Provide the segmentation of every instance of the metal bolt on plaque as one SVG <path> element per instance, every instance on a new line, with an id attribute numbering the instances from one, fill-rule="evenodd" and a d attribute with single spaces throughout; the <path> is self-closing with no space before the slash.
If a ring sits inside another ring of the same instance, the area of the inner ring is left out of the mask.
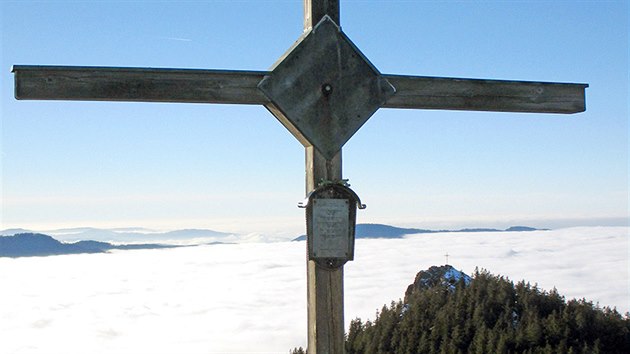
<path id="1" fill-rule="evenodd" d="M 320 266 L 331 269 L 339 268 L 354 257 L 354 248 L 356 217 L 356 209 L 366 209 L 355 192 L 343 184 L 332 183 L 321 186 L 309 193 L 305 201 L 299 203 L 298 206 L 306 209 L 307 239 L 308 259 L 314 261 Z"/>

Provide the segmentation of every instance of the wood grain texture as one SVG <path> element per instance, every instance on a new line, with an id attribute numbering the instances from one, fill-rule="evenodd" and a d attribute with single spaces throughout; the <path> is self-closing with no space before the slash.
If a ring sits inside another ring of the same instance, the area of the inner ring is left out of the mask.
<path id="1" fill-rule="evenodd" d="M 343 266 L 332 270 L 321 267 L 307 258 L 307 288 L 308 310 L 308 354 L 344 353 L 344 306 L 343 283 Z M 306 155 L 306 194 L 315 189 L 319 180 L 340 180 L 342 176 L 342 164 L 341 151 L 330 160 L 325 159 L 321 153 L 311 145 L 305 148 Z"/>
<path id="2" fill-rule="evenodd" d="M 258 84 L 268 72 L 260 71 L 244 71 L 173 69 L 42 66 L 14 66 L 15 82 L 15 98 L 25 100 L 76 100 L 166 102 L 257 104 L 267 105 L 271 101 L 257 88 Z M 396 94 L 388 99 L 383 108 L 460 110 L 544 113 L 577 113 L 585 110 L 585 90 L 588 84 L 556 83 L 448 78 L 393 75 L 383 75 L 396 89 Z"/>
<path id="3" fill-rule="evenodd" d="M 175 69 L 133 68 L 87 67 L 41 66 L 14 66 L 12 71 L 15 75 L 15 98 L 26 100 L 82 100 L 105 101 L 179 102 L 202 103 L 251 104 L 266 104 L 269 100 L 257 89 L 257 85 L 267 72 L 211 70 Z"/>
<path id="4" fill-rule="evenodd" d="M 304 0 L 304 31 L 310 30 L 314 26 L 327 14 L 337 25 L 340 25 L 340 7 L 339 0 Z"/>
<path id="5" fill-rule="evenodd" d="M 308 342 L 307 353 L 313 354 L 345 353 L 344 337 L 343 304 L 343 266 L 333 270 L 326 269 L 319 266 L 313 261 L 309 261 L 307 256 L 307 272 Z M 342 175 L 341 150 L 331 159 L 326 159 L 315 147 L 307 145 L 305 149 L 306 154 L 306 194 L 315 189 L 320 180 L 340 180 Z M 304 30 L 308 31 L 327 14 L 339 25 L 339 2 L 335 0 L 304 0 Z"/>
<path id="6" fill-rule="evenodd" d="M 344 341 L 344 317 L 343 300 L 344 296 L 343 289 L 343 266 L 332 270 L 321 267 L 313 261 L 308 261 L 308 319 L 308 353 L 317 354 L 339 353 L 341 354 L 345 352 Z"/>
<path id="7" fill-rule="evenodd" d="M 585 111 L 585 90 L 588 84 L 549 83 L 539 82 L 445 78 L 413 76 L 383 75 L 396 89 L 396 94 L 388 99 L 383 108 L 433 109 L 454 110 L 549 113 L 576 113 Z"/>

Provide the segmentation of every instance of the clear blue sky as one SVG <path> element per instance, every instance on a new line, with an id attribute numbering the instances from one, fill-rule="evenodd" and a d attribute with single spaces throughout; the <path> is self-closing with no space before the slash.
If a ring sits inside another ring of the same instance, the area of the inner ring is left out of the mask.
<path id="1" fill-rule="evenodd" d="M 13 97 L 13 79 L 10 69 L 13 64 L 75 65 L 267 70 L 302 33 L 302 1 L 1 1 L 2 207 L 0 228 L 20 227 L 38 229 L 81 226 L 114 227 L 136 226 L 163 229 L 202 227 L 235 232 L 301 232 L 304 212 L 295 205 L 304 195 L 304 148 L 263 107 L 197 104 L 17 101 Z M 384 222 L 426 228 L 523 224 L 549 227 L 594 224 L 620 224 L 628 215 L 628 1 L 359 1 L 341 0 L 341 28 L 382 73 L 477 78 L 588 83 L 586 112 L 574 115 L 526 114 L 380 109 L 344 147 L 344 175 L 369 208 L 359 213 L 359 222 Z"/>

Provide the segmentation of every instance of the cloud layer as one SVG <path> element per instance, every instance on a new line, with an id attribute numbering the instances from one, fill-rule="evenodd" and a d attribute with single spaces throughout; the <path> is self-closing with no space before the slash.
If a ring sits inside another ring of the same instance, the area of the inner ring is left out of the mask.
<path id="1" fill-rule="evenodd" d="M 3 290 L 0 305 L 0 352 L 7 353 L 249 353 L 283 353 L 293 347 L 306 345 L 306 276 L 304 242 L 281 242 L 206 246 L 158 250 L 119 251 L 109 254 L 73 255 L 38 258 L 0 259 L 0 282 Z M 518 280 L 524 279 L 547 289 L 555 287 L 568 298 L 579 297 L 616 307 L 622 312 L 630 310 L 628 288 L 628 227 L 577 228 L 548 231 L 516 233 L 463 233 L 415 235 L 396 240 L 358 240 L 354 260 L 345 267 L 346 324 L 354 317 L 373 318 L 376 310 L 386 303 L 400 298 L 419 270 L 445 263 L 445 255 L 448 251 L 450 264 L 470 274 L 478 267 Z"/>

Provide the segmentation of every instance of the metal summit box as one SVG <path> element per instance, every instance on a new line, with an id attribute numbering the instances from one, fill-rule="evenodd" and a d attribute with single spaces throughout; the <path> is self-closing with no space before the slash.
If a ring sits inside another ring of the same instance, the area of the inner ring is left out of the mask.
<path id="1" fill-rule="evenodd" d="M 308 249 L 308 258 L 327 268 L 338 268 L 354 257 L 354 249 L 356 218 L 356 210 L 365 208 L 356 193 L 343 184 L 331 183 L 319 187 L 309 194 L 307 199 L 299 205 L 306 208 L 307 235 Z"/>

